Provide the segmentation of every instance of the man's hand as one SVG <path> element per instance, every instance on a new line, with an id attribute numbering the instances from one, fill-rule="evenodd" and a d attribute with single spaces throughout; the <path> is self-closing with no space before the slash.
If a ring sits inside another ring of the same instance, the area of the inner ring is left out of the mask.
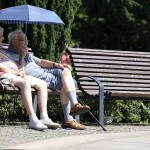
<path id="1" fill-rule="evenodd" d="M 57 68 L 61 68 L 62 69 L 67 68 L 71 70 L 71 69 L 70 65 L 64 64 L 66 63 L 61 64 L 50 61 L 45 59 L 41 59 L 41 60 L 39 63 L 38 61 L 38 65 L 44 68 L 53 68 L 51 67 Z"/>
<path id="2" fill-rule="evenodd" d="M 24 66 L 24 59 L 26 55 L 28 52 L 28 48 L 26 46 L 22 47 L 19 51 L 19 65 L 18 63 L 19 67 L 19 68 L 23 68 Z"/>
<path id="3" fill-rule="evenodd" d="M 19 50 L 20 57 L 24 58 L 28 52 L 28 48 L 25 46 Z"/>

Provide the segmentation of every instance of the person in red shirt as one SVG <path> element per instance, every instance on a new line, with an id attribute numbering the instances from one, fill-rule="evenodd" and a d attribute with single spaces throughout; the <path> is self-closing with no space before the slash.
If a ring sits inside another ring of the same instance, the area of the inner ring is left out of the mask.
<path id="1" fill-rule="evenodd" d="M 71 60 L 69 54 L 64 50 L 62 53 L 61 58 L 61 62 L 62 64 L 66 64 L 71 65 Z"/>

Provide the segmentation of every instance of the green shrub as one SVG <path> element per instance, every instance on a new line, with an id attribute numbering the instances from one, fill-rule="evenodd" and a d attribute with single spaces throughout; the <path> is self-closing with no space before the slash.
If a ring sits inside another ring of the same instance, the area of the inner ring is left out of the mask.
<path id="1" fill-rule="evenodd" d="M 105 101 L 105 118 L 109 117 L 110 115 L 113 119 L 113 123 L 150 123 L 150 117 L 149 119 L 150 113 L 150 104 L 149 102 L 126 100 L 116 100 L 114 101 Z M 21 122 L 27 122 L 28 120 L 28 116 L 24 107 L 22 103 L 21 97 L 16 95 L 5 95 L 4 97 L 0 96 L 0 117 L 2 122 L 5 123 L 14 121 Z M 50 95 L 48 101 L 48 106 L 47 104 L 48 113 L 49 115 L 52 120 L 61 122 L 64 120 L 62 108 L 59 96 L 54 96 Z M 92 99 L 88 100 L 89 99 L 84 99 L 85 103 L 90 106 L 92 114 L 93 113 L 98 119 L 99 115 L 99 110 L 98 112 L 99 106 L 98 102 L 96 99 Z M 87 113 L 80 115 L 81 121 L 86 122 L 95 122 Z M 37 114 L 39 118 L 39 110 Z"/>
<path id="2" fill-rule="evenodd" d="M 125 100 L 117 100 L 112 102 L 106 101 L 105 108 L 105 116 L 112 116 L 113 120 L 113 122 L 118 123 L 150 123 L 149 114 L 150 116 L 150 110 L 149 103 L 141 101 Z"/>
<path id="3" fill-rule="evenodd" d="M 2 121 L 4 123 L 15 121 L 15 122 L 18 121 L 16 122 L 20 121 L 18 122 L 23 121 L 28 121 L 27 113 L 26 112 L 22 103 L 21 97 L 17 95 L 2 95 L 4 96 L 0 96 L 0 116 L 1 120 L 0 121 Z"/>

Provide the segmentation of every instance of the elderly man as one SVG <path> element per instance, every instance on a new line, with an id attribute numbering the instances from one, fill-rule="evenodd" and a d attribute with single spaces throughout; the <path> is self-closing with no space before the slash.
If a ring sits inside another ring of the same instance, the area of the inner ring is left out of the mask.
<path id="1" fill-rule="evenodd" d="M 7 56 L 5 52 L 2 48 L 1 45 L 4 38 L 3 35 L 4 30 L 1 26 L 0 28 L 0 77 L 1 79 L 4 78 L 8 79 L 11 83 L 17 86 L 21 89 L 21 97 L 23 101 L 23 103 L 27 111 L 27 113 L 29 116 L 30 123 L 29 124 L 29 128 L 35 129 L 38 130 L 44 130 L 48 128 L 56 128 L 60 127 L 60 125 L 56 123 L 55 123 L 48 117 L 47 110 L 47 87 L 46 82 L 37 78 L 30 76 L 26 76 L 26 75 L 21 67 L 14 63 L 14 62 L 11 58 Z M 40 112 L 40 121 L 37 117 L 33 109 L 32 103 L 31 86 L 37 89 L 38 103 L 39 108 Z M 23 63 L 22 60 L 21 56 L 19 54 L 19 59 L 20 63 Z"/>
<path id="2" fill-rule="evenodd" d="M 86 112 L 90 110 L 89 106 L 82 106 L 79 102 L 78 104 L 74 81 L 72 77 L 71 72 L 67 64 L 59 64 L 48 60 L 42 59 L 40 59 L 34 56 L 29 53 L 28 52 L 25 47 L 27 44 L 27 39 L 25 34 L 21 31 L 12 31 L 8 36 L 8 38 L 10 45 L 7 51 L 6 51 L 9 56 L 17 63 L 19 62 L 19 53 L 22 57 L 24 62 L 26 74 L 29 75 L 39 78 L 47 82 L 47 87 L 54 90 L 60 90 L 61 92 L 60 97 L 63 109 L 64 115 L 64 121 L 63 126 L 66 128 L 80 129 L 84 129 L 86 128 L 84 125 L 80 124 L 73 119 L 73 116 L 81 114 Z"/>

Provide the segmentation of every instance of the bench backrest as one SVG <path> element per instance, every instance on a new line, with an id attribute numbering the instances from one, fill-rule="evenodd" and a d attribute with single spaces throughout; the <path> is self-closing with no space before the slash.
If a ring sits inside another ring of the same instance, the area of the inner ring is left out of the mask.
<path id="1" fill-rule="evenodd" d="M 105 92 L 110 93 L 111 93 L 111 97 L 118 98 L 116 97 L 129 98 L 136 98 L 149 99 L 150 97 L 150 53 L 148 52 L 123 51 L 117 50 L 110 50 L 94 49 L 72 48 L 68 48 L 67 51 L 68 52 L 70 56 L 72 61 L 72 64 L 76 77 L 88 75 L 86 76 L 93 76 L 101 80 L 104 86 Z M 98 90 L 95 82 L 90 81 L 88 78 L 84 78 L 82 82 L 80 82 L 81 88 L 82 88 L 89 93 L 93 93 L 98 94 Z"/>

